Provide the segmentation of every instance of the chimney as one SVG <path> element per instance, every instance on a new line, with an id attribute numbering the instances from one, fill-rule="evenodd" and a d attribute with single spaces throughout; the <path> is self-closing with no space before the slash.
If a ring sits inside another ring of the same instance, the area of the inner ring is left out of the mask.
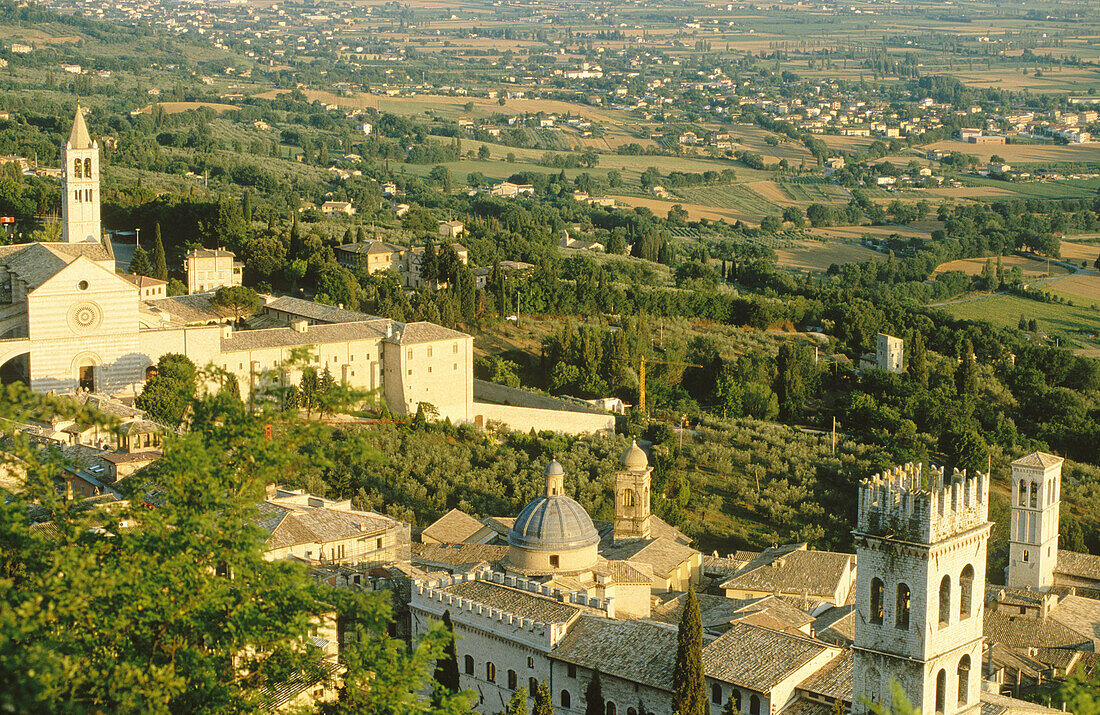
<path id="1" fill-rule="evenodd" d="M 307 333 L 308 324 L 308 320 L 298 320 L 291 323 L 291 327 L 295 332 L 302 333 Z"/>

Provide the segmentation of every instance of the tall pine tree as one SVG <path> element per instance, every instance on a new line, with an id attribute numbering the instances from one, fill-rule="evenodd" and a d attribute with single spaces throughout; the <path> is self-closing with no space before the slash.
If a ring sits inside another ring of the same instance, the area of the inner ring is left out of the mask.
<path id="1" fill-rule="evenodd" d="M 444 654 L 436 661 L 435 679 L 446 693 L 457 693 L 459 689 L 459 674 L 455 641 L 453 621 L 449 610 L 445 610 L 442 621 L 449 638 L 444 650 Z"/>
<path id="2" fill-rule="evenodd" d="M 585 690 L 585 715 L 605 715 L 605 703 L 602 693 L 602 686 L 599 672 L 595 671 Z"/>
<path id="3" fill-rule="evenodd" d="M 701 619 L 697 597 L 694 588 L 690 588 L 686 597 L 677 635 L 677 652 L 673 674 L 674 708 L 679 715 L 707 715 L 706 687 L 702 661 L 702 638 Z"/>
<path id="4" fill-rule="evenodd" d="M 135 250 L 131 261 L 129 265 L 129 272 L 132 274 L 152 277 L 152 269 L 147 252 L 142 247 L 138 246 Z"/>
<path id="5" fill-rule="evenodd" d="M 928 380 L 928 369 L 927 352 L 920 332 L 914 332 L 913 336 L 910 342 L 908 372 L 910 378 L 922 386 L 927 386 Z"/>
<path id="6" fill-rule="evenodd" d="M 548 687 L 545 681 L 540 681 L 535 690 L 533 699 L 534 699 L 532 715 L 553 715 L 554 712 L 550 692 Z"/>

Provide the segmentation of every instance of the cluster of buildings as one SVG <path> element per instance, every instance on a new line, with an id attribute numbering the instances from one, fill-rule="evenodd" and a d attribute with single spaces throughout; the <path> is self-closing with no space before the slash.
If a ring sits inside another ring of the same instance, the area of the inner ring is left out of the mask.
<path id="1" fill-rule="evenodd" d="M 275 385 L 297 384 L 302 366 L 287 367 L 294 351 L 305 348 L 310 355 L 310 365 L 355 389 L 380 392 L 393 414 L 413 414 L 423 402 L 434 406 L 441 419 L 485 425 L 491 422 L 529 426 L 532 422 L 571 432 L 613 429 L 615 416 L 593 408 L 585 410 L 541 402 L 530 408 L 523 392 L 496 403 L 476 400 L 471 335 L 426 322 L 404 323 L 297 298 L 267 296 L 258 312 L 244 321 L 211 304 L 214 289 L 241 283 L 241 268 L 231 252 L 221 249 L 192 250 L 185 258 L 189 296 L 164 296 L 162 281 L 118 274 L 112 244 L 103 238 L 100 220 L 99 147 L 89 136 L 82 113 L 78 111 L 63 153 L 62 198 L 62 242 L 0 246 L 0 367 L 38 392 L 68 393 L 85 392 L 127 400 L 137 397 L 162 355 L 179 352 L 201 367 L 212 365 L 236 377 L 243 398 Z M 421 251 L 385 253 L 386 268 L 401 260 L 411 281 L 418 281 Z"/>

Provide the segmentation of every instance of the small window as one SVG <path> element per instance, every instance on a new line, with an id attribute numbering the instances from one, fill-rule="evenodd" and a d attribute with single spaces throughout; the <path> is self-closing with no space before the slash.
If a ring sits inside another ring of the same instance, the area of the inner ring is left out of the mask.
<path id="1" fill-rule="evenodd" d="M 376 548 L 380 550 L 383 546 L 383 539 L 381 538 L 377 538 L 376 541 Z"/>
<path id="2" fill-rule="evenodd" d="M 74 167 L 73 172 L 74 178 L 82 178 L 82 169 L 81 171 L 82 164 L 80 159 L 76 158 L 74 161 Z"/>
<path id="3" fill-rule="evenodd" d="M 950 624 L 950 617 L 951 587 L 950 577 L 945 575 L 941 581 L 939 592 L 939 624 L 941 628 Z"/>
<path id="4" fill-rule="evenodd" d="M 413 359 L 413 351 L 411 348 L 407 350 L 407 359 Z"/>
<path id="5" fill-rule="evenodd" d="M 407 372 L 408 375 L 411 376 L 413 371 L 411 370 L 413 369 L 408 369 Z"/>
<path id="6" fill-rule="evenodd" d="M 430 358 L 433 356 L 433 351 L 431 346 L 430 345 L 427 349 L 427 357 Z"/>
<path id="7" fill-rule="evenodd" d="M 569 691 L 562 689 L 560 696 L 560 703 L 561 707 L 566 708 L 571 708 L 571 697 Z"/>
<path id="8" fill-rule="evenodd" d="M 568 677 L 573 678 L 577 677 L 576 664 L 568 663 L 567 666 L 567 673 Z"/>
<path id="9" fill-rule="evenodd" d="M 946 695 L 946 673 L 944 669 L 941 669 L 936 677 L 935 713 L 940 714 L 945 713 Z"/>
<path id="10" fill-rule="evenodd" d="M 507 673 L 507 685 L 508 689 L 513 690 L 517 689 L 518 681 L 517 673 L 513 670 L 509 669 Z"/>
<path id="11" fill-rule="evenodd" d="M 1026 563 L 1029 562 L 1029 550 L 1025 549 L 1023 552 L 1022 560 Z"/>
<path id="12" fill-rule="evenodd" d="M 533 697 L 536 691 L 538 686 L 538 682 L 536 678 L 530 676 L 528 686 L 529 696 Z"/>
<path id="13" fill-rule="evenodd" d="M 527 660 L 527 664 L 528 668 L 533 669 L 535 666 L 535 662 L 533 656 L 528 656 Z"/>
<path id="14" fill-rule="evenodd" d="M 1020 506 L 1026 506 L 1027 492 L 1027 484 L 1024 480 L 1020 480 L 1018 484 L 1019 496 L 1018 502 Z"/>
<path id="15" fill-rule="evenodd" d="M 966 706 L 968 699 L 969 689 L 970 655 L 964 654 L 960 659 L 957 670 L 958 683 L 957 692 L 957 703 L 960 708 Z"/>
<path id="16" fill-rule="evenodd" d="M 761 704 L 759 696 L 755 694 L 753 694 L 750 699 L 750 705 L 749 709 L 750 715 L 760 715 L 760 708 Z"/>
<path id="17" fill-rule="evenodd" d="M 972 614 L 972 609 L 974 574 L 974 570 L 972 566 L 968 564 L 963 569 L 960 576 L 960 619 L 964 619 L 969 618 Z"/>
<path id="18" fill-rule="evenodd" d="M 617 709 L 615 703 L 611 701 L 607 701 L 605 705 L 605 715 L 616 715 Z"/>
<path id="19" fill-rule="evenodd" d="M 453 343 L 453 348 L 452 352 L 457 354 L 458 350 L 458 343 Z"/>
<path id="20" fill-rule="evenodd" d="M 432 366 L 428 366 L 427 371 L 430 375 L 432 372 Z"/>
<path id="21" fill-rule="evenodd" d="M 715 704 L 722 704 L 722 689 L 719 683 L 712 684 L 711 697 L 711 702 Z"/>
<path id="22" fill-rule="evenodd" d="M 495 664 L 490 661 L 486 663 L 486 680 L 490 682 L 495 682 Z"/>
<path id="23" fill-rule="evenodd" d="M 550 565 L 553 569 L 559 567 L 560 563 L 560 557 L 557 555 L 551 555 L 549 558 Z M 571 665 L 570 668 L 571 670 L 575 667 Z M 575 677 L 572 675 L 571 673 L 571 677 Z"/>
<path id="24" fill-rule="evenodd" d="M 92 178 L 92 162 L 91 158 L 84 158 L 84 178 Z"/>
<path id="25" fill-rule="evenodd" d="M 474 658 L 470 655 L 466 655 L 464 659 L 465 671 L 466 675 L 474 675 Z"/>

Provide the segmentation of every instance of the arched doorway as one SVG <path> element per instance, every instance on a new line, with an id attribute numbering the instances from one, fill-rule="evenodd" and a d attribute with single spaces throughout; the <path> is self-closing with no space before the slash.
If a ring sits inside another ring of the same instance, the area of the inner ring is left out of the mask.
<path id="1" fill-rule="evenodd" d="M 0 384 L 12 384 L 18 382 L 28 385 L 30 384 L 29 373 L 29 353 L 23 353 L 12 357 L 0 365 Z"/>
<path id="2" fill-rule="evenodd" d="M 78 389 L 90 392 L 95 392 L 96 388 L 96 366 L 95 361 L 90 358 L 84 358 L 78 363 L 76 373 L 77 385 Z"/>

